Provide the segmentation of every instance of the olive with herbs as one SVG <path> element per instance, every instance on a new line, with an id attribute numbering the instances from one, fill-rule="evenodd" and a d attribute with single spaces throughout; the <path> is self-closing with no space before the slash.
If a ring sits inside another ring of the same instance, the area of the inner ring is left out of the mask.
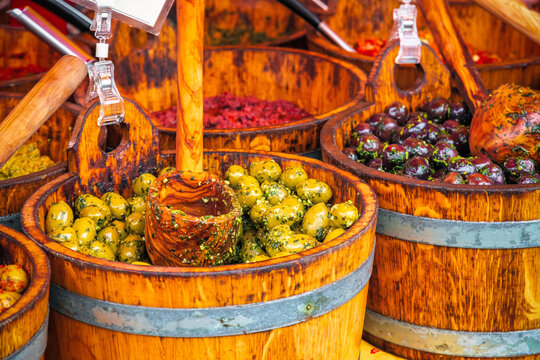
<path id="1" fill-rule="evenodd" d="M 324 182 L 319 180 L 313 179 L 308 179 L 301 182 L 296 186 L 296 190 L 298 197 L 312 204 L 316 204 L 321 202 L 326 203 L 331 199 L 332 195 L 332 191 L 330 187 Z"/>
<path id="2" fill-rule="evenodd" d="M 260 186 L 263 195 L 268 201 L 272 205 L 276 205 L 280 203 L 290 194 L 290 190 L 282 184 L 272 181 L 264 181 Z"/>
<path id="3" fill-rule="evenodd" d="M 359 215 L 357 207 L 353 205 L 351 201 L 348 201 L 336 204 L 331 207 L 330 212 L 330 222 L 333 227 L 338 228 L 347 228 L 353 225 L 357 220 Z"/>
<path id="4" fill-rule="evenodd" d="M 240 204 L 245 211 L 249 210 L 257 201 L 263 197 L 263 195 L 259 185 L 252 185 L 247 187 L 240 187 L 236 193 L 237 199 Z"/>
<path id="5" fill-rule="evenodd" d="M 403 170 L 403 174 L 411 176 L 415 178 L 423 180 L 427 180 L 433 173 L 429 161 L 425 158 L 416 156 L 408 160 L 405 165 Z"/>
<path id="6" fill-rule="evenodd" d="M 360 138 L 361 136 L 374 133 L 374 128 L 369 123 L 365 122 L 366 123 L 360 123 L 353 128 L 353 130 L 352 134 L 353 138 Z"/>
<path id="7" fill-rule="evenodd" d="M 282 173 L 281 167 L 273 160 L 261 160 L 263 161 L 254 162 L 250 165 L 249 174 L 257 179 L 261 183 L 265 181 L 277 181 L 280 177 Z"/>
<path id="8" fill-rule="evenodd" d="M 486 176 L 482 174 L 478 173 L 475 173 L 468 175 L 466 179 L 467 183 L 473 185 L 493 185 L 493 182 Z"/>
<path id="9" fill-rule="evenodd" d="M 461 156 L 456 156 L 448 161 L 448 165 L 447 167 L 448 171 L 453 172 L 459 173 L 461 175 L 466 176 L 475 172 L 476 172 L 476 168 L 472 162 L 468 159 L 460 157 Z"/>
<path id="10" fill-rule="evenodd" d="M 322 241 L 327 230 L 330 225 L 329 210 L 325 203 L 318 203 L 310 208 L 306 213 L 303 219 L 302 226 L 302 233 L 309 235 L 317 239 Z"/>
<path id="11" fill-rule="evenodd" d="M 390 144 L 385 147 L 382 152 L 382 156 L 383 166 L 387 170 L 396 172 L 402 170 L 409 156 L 407 151 L 405 147 L 401 145 L 395 144 Z"/>
<path id="12" fill-rule="evenodd" d="M 431 162 L 435 168 L 447 168 L 449 160 L 455 157 L 459 156 L 459 154 L 455 148 L 450 144 L 446 142 L 440 141 L 434 145 L 434 149 L 432 153 L 430 158 Z"/>
<path id="13" fill-rule="evenodd" d="M 98 232 L 96 236 L 96 240 L 100 241 L 108 245 L 116 256 L 119 247 L 120 241 L 121 241 L 118 232 L 114 226 L 108 226 Z"/>
<path id="14" fill-rule="evenodd" d="M 528 158 L 516 157 L 509 157 L 504 161 L 503 165 L 503 169 L 509 178 L 512 182 L 516 182 L 521 176 L 526 175 L 531 175 L 535 173 L 535 166 L 534 161 Z"/>
<path id="15" fill-rule="evenodd" d="M 309 178 L 305 170 L 300 166 L 294 166 L 288 168 L 284 170 L 280 177 L 280 182 L 286 186 L 290 190 L 295 190 L 297 185 L 301 182 Z"/>
<path id="16" fill-rule="evenodd" d="M 442 123 L 448 118 L 449 110 L 450 105 L 447 99 L 441 97 L 437 97 L 424 105 L 423 109 L 427 114 L 430 119 L 437 123 Z"/>
<path id="17" fill-rule="evenodd" d="M 70 226 L 63 226 L 55 229 L 49 234 L 50 237 L 56 241 L 60 243 L 62 243 L 68 241 L 77 241 L 77 234 L 74 228 Z"/>
<path id="18" fill-rule="evenodd" d="M 410 137 L 403 141 L 402 145 L 408 152 L 410 158 L 418 156 L 420 157 L 429 158 L 433 149 L 433 145 L 429 144 L 424 141 L 417 138 Z"/>
<path id="19" fill-rule="evenodd" d="M 395 119 L 398 124 L 402 126 L 406 123 L 409 115 L 409 113 L 408 109 L 403 103 L 399 102 L 393 102 L 385 108 L 384 112 L 386 113 L 394 119 Z"/>
<path id="20" fill-rule="evenodd" d="M 382 119 L 379 123 L 374 129 L 374 134 L 383 142 L 390 142 L 395 141 L 399 134 L 400 128 L 396 121 L 392 118 L 388 117 Z"/>
<path id="21" fill-rule="evenodd" d="M 497 185 L 501 185 L 505 184 L 505 177 L 504 172 L 501 167 L 493 163 L 490 163 L 479 170 L 477 169 L 476 171 L 484 175 L 490 179 L 493 183 Z"/>
<path id="22" fill-rule="evenodd" d="M 449 107 L 449 118 L 456 119 L 460 124 L 468 126 L 470 123 L 472 119 L 472 115 L 469 111 L 467 106 L 463 103 L 452 103 Z"/>
<path id="23" fill-rule="evenodd" d="M 119 246 L 118 253 L 118 260 L 127 263 L 131 263 L 135 261 L 139 261 L 145 258 L 146 253 L 144 241 L 141 236 L 135 234 L 131 234 L 122 241 Z"/>
<path id="24" fill-rule="evenodd" d="M 118 220 L 122 220 L 131 213 L 131 208 L 128 202 L 125 198 L 118 194 L 113 192 L 106 192 L 101 198 L 109 207 L 114 218 Z"/>
<path id="25" fill-rule="evenodd" d="M 379 156 L 382 148 L 381 140 L 377 136 L 373 135 L 365 135 L 360 138 L 359 144 L 356 150 L 359 158 L 363 160 L 373 159 Z"/>
<path id="26" fill-rule="evenodd" d="M 72 226 L 74 219 L 73 212 L 71 208 L 67 203 L 63 201 L 59 201 L 51 205 L 48 211 L 46 216 L 45 223 L 46 233 L 49 234 L 57 228 L 65 226 Z"/>
<path id="27" fill-rule="evenodd" d="M 442 181 L 443 183 L 456 184 L 465 184 L 465 181 L 461 175 L 455 172 L 450 172 L 443 177 Z"/>
<path id="28" fill-rule="evenodd" d="M 87 217 L 83 217 L 75 220 L 73 224 L 73 227 L 76 233 L 79 246 L 87 246 L 96 239 L 97 229 L 95 222 L 91 218 Z"/>
<path id="29" fill-rule="evenodd" d="M 153 174 L 148 173 L 144 173 L 139 176 L 132 182 L 132 186 L 133 192 L 136 196 L 146 197 L 148 190 L 152 183 L 156 178 Z"/>
<path id="30" fill-rule="evenodd" d="M 146 200 L 144 197 L 138 196 L 133 196 L 127 200 L 130 206 L 131 212 L 131 213 L 135 213 L 137 212 L 142 213 L 146 213 Z"/>
<path id="31" fill-rule="evenodd" d="M 227 170 L 225 174 L 225 177 L 229 182 L 232 188 L 237 188 L 239 180 L 242 176 L 247 175 L 248 175 L 248 171 L 244 167 L 237 165 L 231 165 Z"/>

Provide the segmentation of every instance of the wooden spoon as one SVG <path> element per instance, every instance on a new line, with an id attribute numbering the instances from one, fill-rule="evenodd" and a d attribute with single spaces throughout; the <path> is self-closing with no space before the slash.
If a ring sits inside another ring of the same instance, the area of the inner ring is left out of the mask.
<path id="1" fill-rule="evenodd" d="M 39 128 L 68 98 L 73 93 L 86 77 L 88 72 L 86 64 L 78 58 L 73 56 L 65 56 L 60 59 L 28 93 L 8 115 L 0 125 L 0 139 L 2 139 L 2 145 L 0 148 L 0 167 L 18 150 Z"/>
<path id="2" fill-rule="evenodd" d="M 421 10 L 430 28 L 434 38 L 460 92 L 464 97 L 474 115 L 471 123 L 469 139 L 470 150 L 473 155 L 486 154 L 501 165 L 508 156 L 524 156 L 532 158 L 540 163 L 540 94 L 528 88 L 511 84 L 503 84 L 489 95 L 482 83 L 475 65 L 451 19 L 447 4 L 444 0 L 417 0 L 417 4 Z"/>

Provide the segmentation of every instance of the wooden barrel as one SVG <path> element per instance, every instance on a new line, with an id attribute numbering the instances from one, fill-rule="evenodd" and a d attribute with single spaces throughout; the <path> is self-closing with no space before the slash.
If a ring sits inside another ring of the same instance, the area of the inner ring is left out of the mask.
<path id="1" fill-rule="evenodd" d="M 69 172 L 39 189 L 26 203 L 22 211 L 23 226 L 26 233 L 45 249 L 51 262 L 53 282 L 51 286 L 51 322 L 47 355 L 50 359 L 71 359 L 74 353 L 85 359 L 255 359 L 358 359 L 367 291 L 373 253 L 377 204 L 374 194 L 366 184 L 353 175 L 318 161 L 293 155 L 261 152 L 209 150 L 204 157 L 204 168 L 222 177 L 227 167 L 233 164 L 247 165 L 254 160 L 272 158 L 283 166 L 302 165 L 309 176 L 328 182 L 332 189 L 335 203 L 349 199 L 362 210 L 360 218 L 343 236 L 301 253 L 260 263 L 240 264 L 212 267 L 146 267 L 98 259 L 72 251 L 48 238 L 43 229 L 45 212 L 53 202 L 64 200 L 70 203 L 84 190 L 98 194 L 114 189 L 128 195 L 130 179 L 142 172 L 151 170 L 175 160 L 159 154 L 157 130 L 136 104 L 125 98 L 126 124 L 124 138 L 117 149 L 110 152 L 99 151 L 97 141 L 99 130 L 96 123 L 100 108 L 94 103 L 84 110 L 76 130 L 79 135 L 69 150 Z"/>
<path id="2" fill-rule="evenodd" d="M 38 131 L 29 138 L 28 142 L 36 142 L 42 155 L 48 155 L 56 164 L 50 168 L 30 174 L 0 181 L 0 197 L 2 201 L 0 208 L 0 216 L 12 214 L 19 212 L 25 200 L 36 190 L 54 178 L 66 172 L 67 168 L 66 160 L 67 156 L 66 150 L 78 114 L 81 108 L 77 105 L 70 103 L 65 103 L 42 125 Z M 11 93 L 0 93 L 0 119 L 5 118 L 13 108 L 17 105 L 24 95 Z"/>
<path id="3" fill-rule="evenodd" d="M 375 65 L 366 88 L 366 98 L 372 103 L 357 112 L 331 121 L 323 127 L 321 143 L 323 159 L 362 178 L 375 190 L 380 205 L 377 229 L 376 257 L 370 286 L 364 338 L 377 347 L 410 359 L 451 359 L 487 358 L 538 359 L 540 351 L 540 317 L 538 311 L 540 296 L 540 185 L 475 186 L 446 184 L 412 179 L 379 171 L 349 159 L 342 151 L 355 126 L 395 101 L 401 101 L 412 109 L 437 95 L 448 97 L 450 93 L 449 73 L 436 58 L 433 52 L 423 48 L 422 65 L 426 73 L 425 84 L 412 93 L 396 90 L 393 77 L 393 61 L 399 50 L 395 43 Z"/>
<path id="4" fill-rule="evenodd" d="M 49 262 L 44 252 L 33 242 L 19 232 L 0 225 L 0 265 L 11 264 L 20 265 L 29 275 L 30 281 L 28 286 L 18 301 L 12 306 L 0 314 L 0 359 L 19 360 L 35 360 L 42 359 L 47 342 L 47 330 L 49 307 L 48 299 L 49 295 L 50 273 Z"/>
<path id="5" fill-rule="evenodd" d="M 324 122 L 349 109 L 362 101 L 366 75 L 359 69 L 346 62 L 315 53 L 300 50 L 268 47 L 223 47 L 204 50 L 204 96 L 209 97 L 219 95 L 227 92 L 237 96 L 254 96 L 263 100 L 288 100 L 307 111 L 311 116 L 281 125 L 239 129 L 208 129 L 204 131 L 204 148 L 209 149 L 225 148 L 246 149 L 299 153 L 308 152 L 319 147 L 319 134 Z M 176 104 L 177 95 L 176 74 L 176 52 L 168 54 L 167 62 L 154 62 L 149 64 L 147 59 L 162 59 L 151 52 L 142 51 L 138 57 L 131 57 L 117 64 L 116 81 L 124 89 L 139 103 L 149 111 L 158 111 L 167 109 Z M 176 128 L 169 128 L 156 124 L 160 132 L 160 142 L 162 149 L 175 149 Z"/>
<path id="6" fill-rule="evenodd" d="M 453 20 L 466 43 L 476 49 L 498 55 L 503 61 L 490 64 L 478 64 L 477 68 L 484 84 L 489 89 L 493 89 L 504 83 L 509 83 L 513 82 L 534 88 L 540 88 L 540 46 L 510 26 L 484 10 L 472 1 L 463 1 L 449 0 L 450 11 L 453 16 Z M 324 20 L 345 40 L 353 46 L 358 39 L 376 38 L 387 39 L 391 31 L 393 22 L 393 9 L 399 7 L 400 2 L 396 0 L 375 1 L 369 2 L 361 0 L 341 0 L 336 2 L 335 11 Z M 354 53 L 350 53 L 337 47 L 321 36 L 312 32 L 308 36 L 308 49 L 321 52 L 352 63 L 369 73 L 375 59 L 371 57 Z M 418 30 L 427 29 L 421 14 L 418 10 Z M 402 79 L 405 84 L 410 83 Z"/>

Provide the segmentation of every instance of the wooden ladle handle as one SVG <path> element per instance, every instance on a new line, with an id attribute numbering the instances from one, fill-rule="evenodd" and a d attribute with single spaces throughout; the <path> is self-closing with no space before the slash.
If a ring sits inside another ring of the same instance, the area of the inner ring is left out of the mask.
<path id="1" fill-rule="evenodd" d="M 529 9 L 519 0 L 474 0 L 477 4 L 495 16 L 506 22 L 538 44 L 540 44 L 540 14 L 537 12 Z"/>
<path id="2" fill-rule="evenodd" d="M 2 145 L 0 148 L 0 166 L 4 164 L 15 151 L 20 148 L 67 99 L 77 88 L 87 75 L 87 67 L 85 63 L 77 57 L 71 56 L 65 56 L 60 59 L 28 93 L 8 115 L 0 125 L 0 139 L 2 139 Z"/>
<path id="3" fill-rule="evenodd" d="M 481 80 L 475 64 L 465 45 L 463 40 L 454 25 L 449 14 L 448 6 L 445 0 L 417 0 L 416 3 L 422 12 L 443 57 L 458 88 L 468 105 L 471 111 L 476 110 L 481 104 L 488 94 Z"/>

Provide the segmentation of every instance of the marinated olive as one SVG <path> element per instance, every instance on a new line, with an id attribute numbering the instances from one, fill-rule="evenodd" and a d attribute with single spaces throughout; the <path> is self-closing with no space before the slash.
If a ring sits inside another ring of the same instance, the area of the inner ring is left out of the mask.
<path id="1" fill-rule="evenodd" d="M 410 137 L 404 140 L 402 144 L 408 152 L 410 158 L 417 156 L 427 158 L 429 158 L 433 149 L 433 145 L 429 144 L 424 141 L 417 138 Z"/>
<path id="2" fill-rule="evenodd" d="M 342 151 L 348 158 L 354 161 L 360 161 L 360 159 L 356 150 L 356 147 L 345 147 Z"/>
<path id="3" fill-rule="evenodd" d="M 245 176 L 243 175 L 248 175 L 248 171 L 243 167 L 238 165 L 231 165 L 227 170 L 225 174 L 225 178 L 229 181 L 229 183 L 233 188 L 237 188 L 240 177 Z"/>
<path id="4" fill-rule="evenodd" d="M 145 257 L 145 246 L 144 242 L 140 236 L 132 234 L 127 237 L 120 244 L 118 252 L 118 260 L 127 263 L 131 263 L 135 261 L 139 261 Z"/>
<path id="5" fill-rule="evenodd" d="M 75 200 L 75 209 L 77 214 L 81 217 L 80 212 L 86 207 L 91 206 L 95 206 L 101 209 L 103 213 L 107 216 L 112 216 L 110 209 L 106 203 L 100 199 L 95 196 L 88 194 L 84 194 L 80 196 Z"/>
<path id="6" fill-rule="evenodd" d="M 459 153 L 463 155 L 467 155 L 469 152 L 469 132 L 468 128 L 462 127 L 462 128 L 455 130 L 450 136 L 454 146 L 455 146 Z"/>
<path id="7" fill-rule="evenodd" d="M 263 222 L 265 229 L 269 230 L 279 225 L 284 224 L 290 226 L 294 224 L 297 220 L 296 212 L 290 207 L 282 204 L 278 204 L 271 207 L 266 211 L 263 217 Z"/>
<path id="8" fill-rule="evenodd" d="M 302 223 L 302 233 L 306 234 L 322 241 L 324 237 L 326 231 L 330 224 L 329 211 L 325 203 L 318 203 L 307 210 Z"/>
<path id="9" fill-rule="evenodd" d="M 394 102 L 392 103 L 386 107 L 384 111 L 390 116 L 396 120 L 399 125 L 404 125 L 408 119 L 409 113 L 408 109 L 405 105 L 400 102 Z"/>
<path id="10" fill-rule="evenodd" d="M 87 206 L 82 209 L 79 215 L 81 217 L 88 217 L 94 221 L 96 225 L 96 230 L 98 231 L 105 227 L 109 224 L 112 219 L 112 215 L 109 209 L 108 213 L 103 210 L 103 208 L 96 206 Z"/>
<path id="11" fill-rule="evenodd" d="M 126 217 L 125 221 L 126 227 L 126 231 L 131 234 L 135 234 L 143 236 L 144 235 L 145 227 L 145 219 L 144 214 L 143 214 L 139 212 L 135 212 Z"/>
<path id="12" fill-rule="evenodd" d="M 393 118 L 388 117 L 382 119 L 377 127 L 374 128 L 374 134 L 383 142 L 391 142 L 395 141 L 398 137 L 399 133 L 401 129 L 397 123 Z"/>
<path id="13" fill-rule="evenodd" d="M 255 186 L 259 187 L 260 185 L 258 180 L 252 176 L 248 175 L 243 175 L 238 179 L 237 190 L 243 188 L 254 186 Z"/>
<path id="14" fill-rule="evenodd" d="M 314 247 L 320 244 L 314 237 L 306 234 L 293 234 L 284 241 L 282 243 L 280 249 L 282 251 L 286 251 L 292 253 L 297 253 Z M 277 254 L 273 255 L 276 256 Z"/>
<path id="15" fill-rule="evenodd" d="M 29 278 L 26 272 L 20 265 L 13 264 L 5 266 L 2 270 L 2 274 L 0 280 L 1 287 L 7 291 L 11 291 L 19 293 L 23 292 L 27 287 L 29 282 Z"/>
<path id="16" fill-rule="evenodd" d="M 68 241 L 78 241 L 77 238 L 77 234 L 74 228 L 70 226 L 62 226 L 64 227 L 55 228 L 50 235 L 51 238 L 60 243 L 62 243 Z"/>
<path id="17" fill-rule="evenodd" d="M 293 166 L 295 167 L 290 167 L 284 170 L 280 177 L 280 181 L 289 189 L 293 191 L 296 189 L 296 185 L 301 182 L 308 179 L 308 176 L 305 170 L 300 166 Z"/>
<path id="18" fill-rule="evenodd" d="M 12 306 L 21 298 L 21 294 L 17 293 L 18 292 L 6 291 L 2 291 L 4 292 L 0 292 L 0 312 Z"/>
<path id="19" fill-rule="evenodd" d="M 415 178 L 423 180 L 427 180 L 433 173 L 433 172 L 427 159 L 423 157 L 416 156 L 412 158 L 407 161 L 403 170 L 403 174 L 411 176 Z"/>
<path id="20" fill-rule="evenodd" d="M 272 257 L 274 255 L 280 252 L 282 243 L 288 239 L 293 233 L 288 225 L 283 224 L 275 227 L 268 232 L 265 237 L 264 246 L 267 254 Z"/>
<path id="21" fill-rule="evenodd" d="M 402 145 L 394 144 L 390 144 L 385 147 L 382 152 L 383 167 L 387 170 L 394 172 L 401 171 L 409 157 L 407 150 Z"/>
<path id="22" fill-rule="evenodd" d="M 478 172 L 485 175 L 487 177 L 495 184 L 497 185 L 501 185 L 505 184 L 505 179 L 504 172 L 501 167 L 493 163 L 490 163 L 479 170 L 475 170 Z"/>
<path id="23" fill-rule="evenodd" d="M 98 232 L 97 236 L 97 240 L 103 242 L 109 246 L 115 255 L 117 254 L 118 248 L 120 243 L 120 239 L 119 234 L 115 226 L 108 226 Z"/>
<path id="24" fill-rule="evenodd" d="M 383 161 L 381 157 L 373 159 L 368 163 L 368 166 L 377 170 L 381 171 L 385 170 L 383 168 Z"/>
<path id="25" fill-rule="evenodd" d="M 47 213 L 45 226 L 47 235 L 49 234 L 54 230 L 59 227 L 68 226 L 72 226 L 74 217 L 71 207 L 64 201 L 60 201 L 52 204 Z"/>
<path id="26" fill-rule="evenodd" d="M 260 255 L 264 255 L 268 256 L 266 253 L 255 239 L 255 233 L 253 230 L 253 235 L 242 238 L 242 245 L 240 251 L 240 257 L 243 262 L 249 262 L 255 257 Z"/>
<path id="27" fill-rule="evenodd" d="M 332 195 L 332 191 L 328 185 L 325 182 L 314 179 L 308 179 L 299 183 L 296 188 L 297 194 L 299 198 L 313 204 L 322 203 L 320 202 L 326 203 L 331 199 Z"/>
<path id="28" fill-rule="evenodd" d="M 421 117 L 410 119 L 400 131 L 399 138 L 404 141 L 406 139 L 410 137 L 417 137 L 417 138 L 421 136 L 423 130 L 429 125 L 429 121 L 425 118 Z"/>
<path id="29" fill-rule="evenodd" d="M 160 170 L 158 174 L 158 177 L 162 175 L 172 171 L 176 171 L 176 168 L 174 167 L 169 166 L 167 167 L 166 167 Z"/>
<path id="30" fill-rule="evenodd" d="M 280 177 L 282 173 L 281 167 L 273 160 L 264 160 L 252 163 L 249 170 L 251 176 L 255 177 L 260 183 L 267 181 L 277 181 Z"/>
<path id="31" fill-rule="evenodd" d="M 528 158 L 514 157 L 510 157 L 505 160 L 503 164 L 503 168 L 508 177 L 510 181 L 515 183 L 521 176 L 526 175 L 531 175 L 535 173 L 535 168 L 534 161 Z"/>
<path id="32" fill-rule="evenodd" d="M 434 150 L 430 158 L 431 162 L 435 168 L 446 168 L 450 159 L 460 155 L 453 146 L 446 142 L 441 141 L 434 144 Z"/>
<path id="33" fill-rule="evenodd" d="M 442 182 L 452 184 L 465 184 L 465 181 L 461 175 L 455 172 L 451 172 L 447 174 L 446 174 L 443 179 Z"/>
<path id="34" fill-rule="evenodd" d="M 268 201 L 272 205 L 276 205 L 282 202 L 291 192 L 283 185 L 276 182 L 270 181 L 264 181 L 260 186 L 261 189 L 264 196 Z"/>
<path id="35" fill-rule="evenodd" d="M 245 212 L 252 207 L 258 200 L 262 198 L 262 191 L 258 185 L 253 185 L 246 187 L 240 187 L 236 193 L 238 201 L 244 210 Z"/>
<path id="36" fill-rule="evenodd" d="M 456 172 L 464 176 L 466 176 L 475 172 L 476 172 L 476 169 L 473 163 L 468 159 L 458 156 L 449 160 L 447 169 L 451 172 Z"/>
<path id="37" fill-rule="evenodd" d="M 101 241 L 96 240 L 90 244 L 87 248 L 82 248 L 82 253 L 89 255 L 93 257 L 114 261 L 115 259 L 115 255 L 112 249 L 105 243 Z"/>
<path id="38" fill-rule="evenodd" d="M 449 117 L 453 119 L 456 119 L 460 124 L 465 125 L 469 125 L 472 119 L 472 115 L 469 111 L 468 107 L 463 103 L 452 103 L 449 107 Z"/>
<path id="39" fill-rule="evenodd" d="M 126 229 L 126 225 L 124 221 L 115 220 L 113 221 L 112 221 L 111 225 L 115 227 L 119 235 L 120 240 L 121 240 L 125 239 L 128 235 L 128 233 Z"/>
<path id="40" fill-rule="evenodd" d="M 474 173 L 469 175 L 466 179 L 468 184 L 475 185 L 493 185 L 493 183 L 489 178 L 482 174 L 478 173 Z"/>
<path id="41" fill-rule="evenodd" d="M 427 112 L 429 118 L 433 120 L 438 123 L 442 123 L 447 119 L 450 105 L 447 99 L 441 97 L 437 97 L 424 105 L 424 111 Z"/>
<path id="42" fill-rule="evenodd" d="M 480 170 L 483 170 L 486 166 L 491 164 L 493 163 L 490 158 L 484 155 L 480 155 L 475 157 L 470 158 L 471 162 L 474 164 L 477 171 L 478 172 L 483 172 Z"/>
<path id="43" fill-rule="evenodd" d="M 282 205 L 287 206 L 293 209 L 293 210 L 296 214 L 297 220 L 300 220 L 304 215 L 304 206 L 301 200 L 301 199 L 294 195 L 289 195 L 288 197 L 284 199 L 281 203 Z"/>
<path id="44" fill-rule="evenodd" d="M 518 179 L 516 183 L 519 184 L 536 184 L 540 183 L 540 178 L 534 175 L 524 174 L 526 175 L 523 175 Z"/>
<path id="45" fill-rule="evenodd" d="M 77 241 L 64 241 L 66 242 L 62 242 L 62 245 L 67 248 L 77 252 L 80 252 L 82 247 L 81 247 Z"/>
<path id="46" fill-rule="evenodd" d="M 146 213 L 146 201 L 144 197 L 138 196 L 133 196 L 127 200 L 129 204 L 131 209 L 131 213 L 139 212 L 140 213 Z"/>
<path id="47" fill-rule="evenodd" d="M 256 201 L 256 202 L 251 208 L 249 212 L 250 217 L 254 224 L 262 224 L 264 219 L 264 215 L 266 212 L 271 206 L 271 205 L 267 200 L 263 199 L 260 199 Z"/>
<path id="48" fill-rule="evenodd" d="M 379 125 L 382 119 L 390 117 L 389 116 L 389 115 L 385 113 L 374 113 L 367 121 L 367 123 L 374 129 Z"/>
<path id="49" fill-rule="evenodd" d="M 328 232 L 323 241 L 323 243 L 329 242 L 330 241 L 338 237 L 344 233 L 346 231 L 342 228 L 334 228 Z"/>
<path id="50" fill-rule="evenodd" d="M 330 221 L 334 228 L 335 227 L 348 228 L 358 219 L 359 213 L 357 207 L 353 205 L 351 201 L 347 201 L 345 202 L 339 203 L 332 206 L 330 212 Z"/>
<path id="51" fill-rule="evenodd" d="M 73 224 L 73 228 L 75 229 L 77 236 L 79 246 L 87 246 L 96 239 L 96 235 L 97 231 L 96 224 L 91 218 L 87 217 L 83 217 L 75 220 Z"/>
<path id="52" fill-rule="evenodd" d="M 462 126 L 457 120 L 453 119 L 447 119 L 442 125 L 443 128 L 447 131 L 451 133 L 455 131 L 461 127 Z"/>
<path id="53" fill-rule="evenodd" d="M 359 138 L 364 135 L 369 134 L 373 134 L 374 130 L 374 129 L 370 124 L 366 123 L 360 123 L 353 128 L 352 137 L 355 138 Z"/>
<path id="54" fill-rule="evenodd" d="M 156 178 L 155 176 L 149 173 L 143 173 L 132 182 L 132 188 L 135 195 L 143 197 L 146 197 L 149 188 L 151 184 Z"/>
<path id="55" fill-rule="evenodd" d="M 114 218 L 118 220 L 122 220 L 131 213 L 131 208 L 128 202 L 125 198 L 118 194 L 113 192 L 109 192 L 104 194 L 101 198 L 109 207 Z"/>
<path id="56" fill-rule="evenodd" d="M 357 149 L 356 149 L 359 159 L 364 160 L 364 161 L 378 157 L 381 151 L 382 147 L 381 142 L 377 136 L 368 134 L 361 137 Z"/>

